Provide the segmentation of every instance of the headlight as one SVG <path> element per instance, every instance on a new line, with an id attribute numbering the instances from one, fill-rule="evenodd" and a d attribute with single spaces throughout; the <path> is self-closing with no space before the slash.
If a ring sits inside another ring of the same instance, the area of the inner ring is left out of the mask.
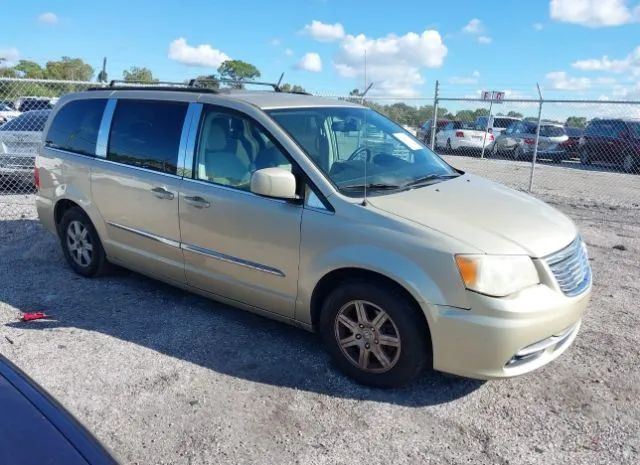
<path id="1" fill-rule="evenodd" d="M 531 259 L 527 256 L 473 255 L 456 255 L 455 260 L 464 284 L 469 289 L 487 295 L 499 297 L 506 296 L 525 288 L 539 283 L 539 277 L 536 269 Z"/>

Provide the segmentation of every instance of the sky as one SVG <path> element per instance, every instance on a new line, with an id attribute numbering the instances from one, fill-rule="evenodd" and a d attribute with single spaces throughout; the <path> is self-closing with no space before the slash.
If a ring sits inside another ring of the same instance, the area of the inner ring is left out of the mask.
<path id="1" fill-rule="evenodd" d="M 535 85 L 538 81 L 546 97 L 609 99 L 640 99 L 640 0 L 458 0 L 454 3 L 426 1 L 272 0 L 151 2 L 144 0 L 111 0 L 107 2 L 25 0 L 20 2 L 0 0 L 5 15 L 0 34 L 0 55 L 12 62 L 25 58 L 42 63 L 65 55 L 84 59 L 98 71 L 103 57 L 107 56 L 109 79 L 121 78 L 123 70 L 135 65 L 149 67 L 160 80 L 177 81 L 212 72 L 226 59 L 240 59 L 254 64 L 261 71 L 263 80 L 276 81 L 283 71 L 287 82 L 301 85 L 308 90 L 341 96 L 354 88 L 363 89 L 365 80 L 365 50 L 367 55 L 366 80 L 374 84 L 370 94 L 401 99 L 432 96 L 436 79 L 441 83 L 441 95 L 478 97 L 482 89 L 507 91 L 507 97 L 536 97 Z"/>

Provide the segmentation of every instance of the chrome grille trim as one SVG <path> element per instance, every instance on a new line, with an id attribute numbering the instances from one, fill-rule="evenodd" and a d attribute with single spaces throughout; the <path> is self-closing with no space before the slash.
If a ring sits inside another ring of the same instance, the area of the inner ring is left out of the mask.
<path id="1" fill-rule="evenodd" d="M 564 294 L 570 297 L 576 296 L 584 292 L 590 286 L 592 277 L 586 247 L 583 241 L 578 237 L 573 242 L 563 249 L 544 258 L 555 278 L 558 285 Z"/>

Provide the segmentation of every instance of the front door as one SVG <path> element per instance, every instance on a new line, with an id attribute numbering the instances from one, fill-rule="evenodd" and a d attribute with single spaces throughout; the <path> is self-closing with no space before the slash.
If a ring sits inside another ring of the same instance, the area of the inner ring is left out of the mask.
<path id="1" fill-rule="evenodd" d="M 257 123 L 245 115 L 218 107 L 205 105 L 199 122 L 198 139 L 195 146 L 193 179 L 184 178 L 179 200 L 180 225 L 187 283 L 197 288 L 293 319 L 297 288 L 301 217 L 302 205 L 282 200 L 262 197 L 249 192 L 251 173 L 257 169 L 277 166 L 292 170 L 292 165 L 273 138 Z"/>

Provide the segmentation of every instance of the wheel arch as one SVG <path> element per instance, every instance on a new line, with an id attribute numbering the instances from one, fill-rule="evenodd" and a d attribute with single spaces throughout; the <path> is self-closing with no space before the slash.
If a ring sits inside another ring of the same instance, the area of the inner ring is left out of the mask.
<path id="1" fill-rule="evenodd" d="M 355 267 L 343 267 L 331 271 L 325 274 L 317 283 L 311 295 L 310 307 L 312 328 L 317 331 L 323 302 L 332 290 L 341 283 L 348 281 L 374 281 L 384 286 L 389 286 L 402 295 L 410 302 L 414 305 L 417 312 L 424 322 L 429 340 L 429 344 L 431 344 L 431 329 L 427 318 L 418 299 L 413 294 L 410 290 L 396 280 L 389 277 L 381 273 L 363 268 Z"/>

